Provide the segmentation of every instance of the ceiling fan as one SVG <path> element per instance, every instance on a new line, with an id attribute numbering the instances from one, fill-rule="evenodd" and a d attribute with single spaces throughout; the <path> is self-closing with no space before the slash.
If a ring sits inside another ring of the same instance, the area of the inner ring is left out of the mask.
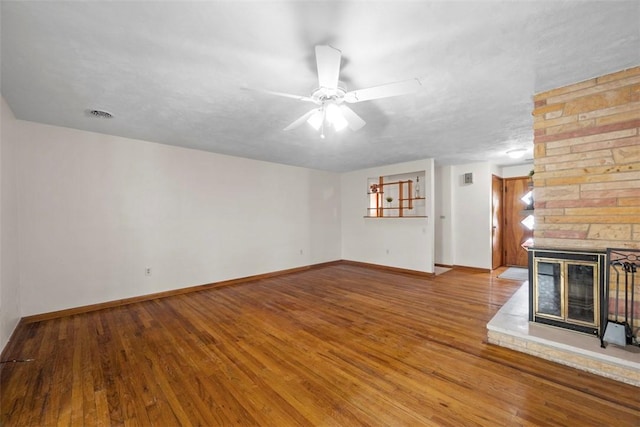
<path id="1" fill-rule="evenodd" d="M 412 93 L 421 88 L 422 84 L 418 78 L 352 91 L 347 91 L 343 83 L 339 81 L 339 73 L 342 54 L 340 50 L 328 45 L 319 45 L 315 48 L 319 87 L 314 90 L 310 96 L 301 96 L 266 90 L 260 90 L 266 93 L 295 99 L 316 104 L 316 107 L 309 111 L 283 129 L 286 131 L 294 129 L 307 122 L 315 129 L 321 132 L 320 138 L 324 138 L 324 131 L 325 123 L 331 126 L 337 131 L 348 127 L 355 132 L 367 123 L 349 107 L 345 103 L 354 103 Z"/>

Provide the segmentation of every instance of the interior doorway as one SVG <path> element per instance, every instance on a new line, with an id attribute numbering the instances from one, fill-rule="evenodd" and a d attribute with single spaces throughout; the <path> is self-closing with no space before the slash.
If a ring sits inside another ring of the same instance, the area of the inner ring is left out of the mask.
<path id="1" fill-rule="evenodd" d="M 528 267 L 528 257 L 527 250 L 523 248 L 522 244 L 533 237 L 533 230 L 522 222 L 529 216 L 533 214 L 533 202 L 526 199 L 526 195 L 531 191 L 528 177 L 503 178 L 503 228 L 502 232 L 503 236 L 503 265 L 524 267 Z"/>

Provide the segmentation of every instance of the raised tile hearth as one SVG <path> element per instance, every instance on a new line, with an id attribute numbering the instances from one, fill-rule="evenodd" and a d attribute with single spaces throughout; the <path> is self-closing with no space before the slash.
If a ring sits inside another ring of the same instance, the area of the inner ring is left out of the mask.
<path id="1" fill-rule="evenodd" d="M 605 349 L 600 347 L 600 342 L 597 337 L 574 331 L 555 327 L 529 321 L 529 282 L 524 282 L 522 286 L 498 312 L 487 325 L 488 333 L 488 339 L 490 343 L 525 353 L 640 387 L 640 348 L 635 346 L 619 347 L 610 343 Z"/>

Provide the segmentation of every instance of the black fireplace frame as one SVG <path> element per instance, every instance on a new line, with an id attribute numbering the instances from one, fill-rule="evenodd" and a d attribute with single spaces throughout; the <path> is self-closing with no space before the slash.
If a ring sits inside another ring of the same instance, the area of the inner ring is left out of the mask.
<path id="1" fill-rule="evenodd" d="M 605 250 L 601 251 L 597 250 L 565 249 L 558 249 L 530 247 L 528 250 L 528 262 L 529 266 L 528 270 L 529 280 L 529 321 L 558 327 L 594 335 L 600 338 L 604 333 L 604 329 L 607 322 L 608 311 L 606 289 L 606 260 L 607 254 Z M 596 327 L 582 325 L 559 321 L 543 317 L 537 316 L 535 312 L 534 277 L 534 270 L 535 258 L 547 258 L 560 260 L 593 262 L 598 264 L 598 299 L 599 312 L 597 316 L 599 323 Z"/>

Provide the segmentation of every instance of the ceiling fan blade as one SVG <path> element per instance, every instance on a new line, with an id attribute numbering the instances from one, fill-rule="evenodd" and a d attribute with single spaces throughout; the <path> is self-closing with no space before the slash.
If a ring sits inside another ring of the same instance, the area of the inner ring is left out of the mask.
<path id="1" fill-rule="evenodd" d="M 362 128 L 366 123 L 366 122 L 349 107 L 344 104 L 340 106 L 340 110 L 342 113 L 344 118 L 347 120 L 349 128 L 353 131 L 356 131 Z"/>
<path id="2" fill-rule="evenodd" d="M 318 109 L 312 109 L 283 129 L 286 131 L 294 129 L 300 126 L 306 122 L 312 115 L 318 111 L 320 110 Z"/>
<path id="3" fill-rule="evenodd" d="M 341 51 L 333 47 L 326 45 L 319 45 L 315 47 L 319 86 L 321 88 L 333 90 L 337 89 L 340 68 L 341 56 Z"/>
<path id="4" fill-rule="evenodd" d="M 407 80 L 383 85 L 364 89 L 347 92 L 344 97 L 345 102 L 354 103 L 370 100 L 396 96 L 415 92 L 422 88 L 422 82 L 417 78 Z"/>
<path id="5" fill-rule="evenodd" d="M 302 101 L 306 101 L 311 102 L 318 104 L 318 102 L 310 97 L 280 92 L 262 89 L 257 89 L 245 87 L 241 89 L 252 91 L 264 93 L 277 96 L 290 98 Z"/>

